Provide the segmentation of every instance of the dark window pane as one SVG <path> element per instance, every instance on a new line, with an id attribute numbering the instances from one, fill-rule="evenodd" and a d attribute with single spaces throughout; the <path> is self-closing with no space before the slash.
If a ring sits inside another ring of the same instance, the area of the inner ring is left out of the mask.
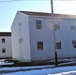
<path id="1" fill-rule="evenodd" d="M 5 43 L 5 39 L 3 37 L 2 39 L 2 43 Z"/>
<path id="2" fill-rule="evenodd" d="M 57 42 L 56 45 L 56 49 L 61 49 L 61 42 Z"/>
<path id="3" fill-rule="evenodd" d="M 6 51 L 6 49 L 4 47 L 2 50 L 2 53 L 5 53 Z"/>
<path id="4" fill-rule="evenodd" d="M 55 30 L 56 30 L 60 29 L 60 25 L 59 24 L 55 24 Z"/>
<path id="5" fill-rule="evenodd" d="M 41 20 L 36 20 L 36 29 L 42 29 L 42 24 Z"/>
<path id="6" fill-rule="evenodd" d="M 37 44 L 37 49 L 39 50 L 43 50 L 43 41 L 38 41 Z"/>
<path id="7" fill-rule="evenodd" d="M 76 40 L 73 40 L 72 42 L 73 48 L 76 48 Z"/>

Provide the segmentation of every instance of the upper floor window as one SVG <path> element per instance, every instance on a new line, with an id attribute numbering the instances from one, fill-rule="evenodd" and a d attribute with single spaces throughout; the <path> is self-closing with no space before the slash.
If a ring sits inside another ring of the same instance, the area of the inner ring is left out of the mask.
<path id="1" fill-rule="evenodd" d="M 5 39 L 3 37 L 2 39 L 2 43 L 5 43 Z"/>
<path id="2" fill-rule="evenodd" d="M 72 42 L 73 48 L 76 48 L 76 40 L 73 40 Z"/>
<path id="3" fill-rule="evenodd" d="M 56 42 L 56 49 L 61 49 L 61 42 Z"/>
<path id="4" fill-rule="evenodd" d="M 36 29 L 42 29 L 42 21 L 40 20 L 36 20 Z"/>
<path id="5" fill-rule="evenodd" d="M 38 41 L 37 44 L 37 50 L 43 50 L 43 41 Z"/>
<path id="6" fill-rule="evenodd" d="M 76 26 L 74 24 L 72 27 L 71 25 L 71 30 L 76 30 Z"/>
<path id="7" fill-rule="evenodd" d="M 60 24 L 55 24 L 55 30 L 59 30 L 60 28 Z"/>

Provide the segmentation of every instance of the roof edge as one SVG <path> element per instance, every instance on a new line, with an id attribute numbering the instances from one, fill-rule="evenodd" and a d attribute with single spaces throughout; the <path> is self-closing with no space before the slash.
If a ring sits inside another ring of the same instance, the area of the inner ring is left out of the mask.
<path id="1" fill-rule="evenodd" d="M 11 32 L 0 32 L 0 36 L 11 36 Z"/>
<path id="2" fill-rule="evenodd" d="M 52 16 L 52 13 L 43 12 L 39 12 L 27 11 L 18 11 L 20 12 L 28 15 L 37 16 Z M 72 15 L 64 14 L 59 14 L 55 13 L 54 16 L 54 17 L 58 17 L 67 18 L 76 18 L 76 15 Z"/>

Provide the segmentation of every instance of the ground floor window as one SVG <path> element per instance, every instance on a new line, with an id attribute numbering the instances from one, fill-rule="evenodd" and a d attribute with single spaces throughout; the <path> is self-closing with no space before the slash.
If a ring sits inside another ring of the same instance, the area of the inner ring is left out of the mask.
<path id="1" fill-rule="evenodd" d="M 73 40 L 72 42 L 73 48 L 76 48 L 76 40 Z"/>
<path id="2" fill-rule="evenodd" d="M 43 41 L 37 41 L 37 50 L 43 50 Z"/>
<path id="3" fill-rule="evenodd" d="M 2 48 L 2 53 L 5 53 L 6 51 L 6 49 L 4 48 Z"/>
<path id="4" fill-rule="evenodd" d="M 61 49 L 61 42 L 56 42 L 56 49 Z"/>

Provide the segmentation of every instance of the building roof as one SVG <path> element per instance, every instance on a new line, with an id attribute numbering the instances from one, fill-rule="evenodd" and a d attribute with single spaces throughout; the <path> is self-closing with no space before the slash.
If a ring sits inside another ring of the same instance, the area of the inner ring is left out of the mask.
<path id="1" fill-rule="evenodd" d="M 0 36 L 11 36 L 11 32 L 0 32 Z"/>
<path id="2" fill-rule="evenodd" d="M 52 14 L 50 13 L 39 12 L 35 12 L 25 11 L 18 11 L 20 12 L 28 15 L 37 16 L 52 16 Z M 54 17 L 58 17 L 67 18 L 76 18 L 76 15 L 72 15 L 60 14 L 54 14 Z"/>
<path id="3" fill-rule="evenodd" d="M 30 15 L 41 16 L 50 16 L 52 14 L 48 13 L 39 12 L 35 12 L 25 11 L 19 11 L 25 14 Z"/>

